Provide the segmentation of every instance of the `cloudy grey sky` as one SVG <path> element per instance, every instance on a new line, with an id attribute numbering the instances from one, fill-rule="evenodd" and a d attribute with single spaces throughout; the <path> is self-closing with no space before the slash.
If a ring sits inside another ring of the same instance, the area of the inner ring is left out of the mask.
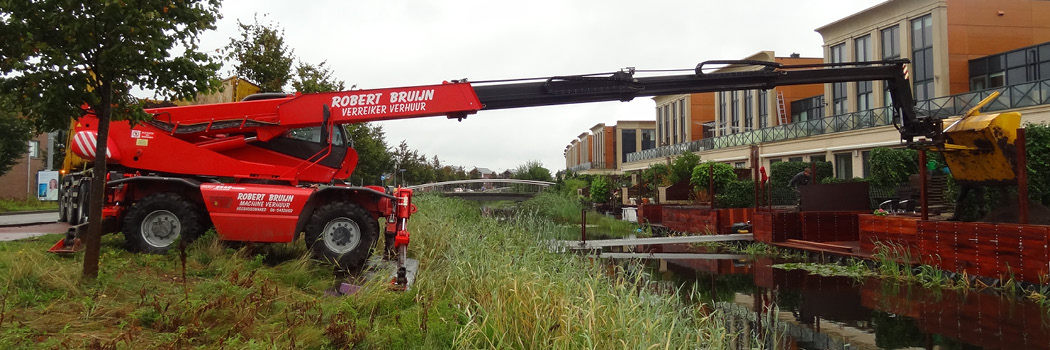
<path id="1" fill-rule="evenodd" d="M 877 4 L 883 0 L 810 0 L 664 1 L 580 0 L 576 1 L 418 0 L 349 1 L 329 0 L 225 0 L 222 9 L 223 17 L 216 30 L 202 37 L 202 50 L 218 49 L 237 33 L 236 20 L 250 23 L 256 13 L 262 22 L 272 21 L 285 29 L 285 40 L 301 61 L 316 64 L 327 60 L 339 80 L 364 89 L 441 83 L 445 80 L 467 78 L 473 81 L 608 72 L 622 68 L 659 69 L 691 68 L 701 61 L 716 59 L 738 59 L 763 50 L 774 50 L 779 57 L 799 52 L 803 57 L 821 57 L 821 37 L 814 29 Z M 497 171 L 514 167 L 529 160 L 538 160 L 554 172 L 564 167 L 563 150 L 572 140 L 598 123 L 615 124 L 617 120 L 654 120 L 654 104 L 649 97 L 629 102 L 611 102 L 489 111 L 483 111 L 460 122 L 437 117 L 383 122 L 388 144 L 395 145 L 402 140 L 429 156 L 438 155 L 443 162 L 468 167 L 486 167 Z"/>

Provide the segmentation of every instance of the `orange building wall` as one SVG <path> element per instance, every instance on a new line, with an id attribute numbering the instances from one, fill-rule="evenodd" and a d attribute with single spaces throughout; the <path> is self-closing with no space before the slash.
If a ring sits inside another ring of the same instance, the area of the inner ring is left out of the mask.
<path id="1" fill-rule="evenodd" d="M 789 122 L 796 122 L 790 119 L 792 115 L 791 106 L 791 102 L 824 94 L 824 84 L 810 84 L 806 85 L 782 86 L 777 88 L 778 91 L 782 92 L 784 96 L 785 112 Z M 775 61 L 784 65 L 820 64 L 824 63 L 822 58 L 804 58 L 776 57 Z M 770 106 L 770 113 L 775 121 L 771 125 L 775 125 L 779 123 L 777 115 L 777 107 L 775 103 Z M 772 90 L 770 94 L 776 94 Z"/>
<path id="2" fill-rule="evenodd" d="M 691 141 L 699 140 L 703 138 L 703 126 L 700 124 L 715 121 L 715 105 L 716 97 L 715 93 L 697 93 L 690 96 L 690 116 L 691 122 L 690 129 Z"/>
<path id="3" fill-rule="evenodd" d="M 1036 0 L 948 0 L 947 15 L 950 95 L 969 92 L 968 60 L 1050 41 L 1050 1 Z M 999 11 L 1004 12 L 1001 17 Z"/>
<path id="4" fill-rule="evenodd" d="M 616 152 L 615 141 L 616 137 L 615 131 L 615 127 L 611 126 L 604 127 L 605 143 L 604 147 L 605 153 L 605 168 L 612 169 L 616 168 Z"/>

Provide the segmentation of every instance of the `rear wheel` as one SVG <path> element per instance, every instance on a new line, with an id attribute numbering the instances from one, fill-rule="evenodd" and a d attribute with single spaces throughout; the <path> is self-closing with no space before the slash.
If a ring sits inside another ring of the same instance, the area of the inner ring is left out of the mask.
<path id="1" fill-rule="evenodd" d="M 125 217 L 123 229 L 127 246 L 129 250 L 151 253 L 164 253 L 177 244 L 180 238 L 190 243 L 201 235 L 201 215 L 196 205 L 180 195 L 172 193 L 158 193 L 149 196 L 135 203 Z"/>
<path id="2" fill-rule="evenodd" d="M 341 268 L 353 270 L 361 268 L 369 256 L 378 234 L 378 222 L 368 212 L 356 205 L 345 202 L 335 202 L 324 205 L 314 212 L 305 230 L 306 244 L 311 250 L 315 257 L 333 262 Z"/>

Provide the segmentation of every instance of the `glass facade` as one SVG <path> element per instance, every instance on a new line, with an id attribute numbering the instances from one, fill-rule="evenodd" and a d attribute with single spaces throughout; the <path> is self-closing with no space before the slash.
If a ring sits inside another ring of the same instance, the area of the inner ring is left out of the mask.
<path id="1" fill-rule="evenodd" d="M 758 102 L 759 114 L 758 112 L 759 121 L 758 119 L 759 128 L 766 128 L 768 125 L 769 114 L 768 97 L 768 90 L 759 90 L 759 104 Z"/>
<path id="2" fill-rule="evenodd" d="M 932 15 L 927 15 L 911 21 L 912 51 L 912 60 L 914 69 L 912 70 L 915 98 L 918 100 L 930 99 L 936 97 L 934 93 L 934 66 L 932 26 Z"/>
<path id="3" fill-rule="evenodd" d="M 834 155 L 835 162 L 835 172 L 836 178 L 841 179 L 849 179 L 853 178 L 852 153 L 840 153 Z"/>
<path id="4" fill-rule="evenodd" d="M 856 92 L 857 96 L 856 103 L 856 111 L 863 111 L 875 108 L 872 104 L 872 81 L 856 82 Z M 864 62 L 872 60 L 871 49 L 871 35 L 856 38 L 854 42 L 855 50 L 855 62 Z"/>
<path id="5" fill-rule="evenodd" d="M 824 118 L 824 95 L 819 95 L 814 97 L 793 101 L 791 103 L 792 121 L 795 122 Z"/>
<path id="6" fill-rule="evenodd" d="M 836 115 L 845 114 L 847 111 L 846 105 L 847 101 L 846 86 L 847 83 L 844 82 L 840 83 L 832 83 L 832 115 Z M 830 48 L 830 63 L 841 63 L 845 62 L 845 44 L 838 44 Z"/>
<path id="7" fill-rule="evenodd" d="M 641 129 L 641 150 L 651 149 L 656 147 L 656 143 L 655 130 L 653 129 Z"/>
<path id="8" fill-rule="evenodd" d="M 622 142 L 621 147 L 621 163 L 627 162 L 627 154 L 632 153 L 637 151 L 636 144 L 636 129 L 625 129 L 621 131 L 621 138 Z"/>
<path id="9" fill-rule="evenodd" d="M 969 70 L 970 90 L 974 91 L 1024 83 L 1046 79 L 1050 79 L 1050 42 L 1041 44 L 976 59 L 969 61 Z"/>

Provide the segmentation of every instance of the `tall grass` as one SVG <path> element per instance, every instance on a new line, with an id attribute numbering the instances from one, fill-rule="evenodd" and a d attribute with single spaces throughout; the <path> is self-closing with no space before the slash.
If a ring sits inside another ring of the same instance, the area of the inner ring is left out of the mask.
<path id="1" fill-rule="evenodd" d="M 581 217 L 584 207 L 579 200 L 572 195 L 555 192 L 543 192 L 520 204 L 518 211 L 527 216 L 537 216 L 560 224 L 572 226 L 568 229 L 557 230 L 562 234 L 558 234 L 553 238 L 562 239 L 579 239 L 579 233 L 578 227 L 581 223 Z M 636 223 L 620 220 L 588 210 L 585 214 L 589 231 L 613 238 L 621 238 L 629 235 L 642 236 L 650 236 L 651 232 L 640 229 Z"/>
<path id="2" fill-rule="evenodd" d="M 106 349 L 175 349 L 180 348 L 283 349 L 391 348 L 396 349 L 493 348 L 531 349 L 536 348 L 723 348 L 737 335 L 726 331 L 723 323 L 695 305 L 685 304 L 674 294 L 650 293 L 642 279 L 611 272 L 601 262 L 580 256 L 552 254 L 541 244 L 557 225 L 536 216 L 519 218 L 512 225 L 481 217 L 477 210 L 462 201 L 422 195 L 416 199 L 420 210 L 409 225 L 414 233 L 410 253 L 421 262 L 416 284 L 407 292 L 390 291 L 386 275 L 350 278 L 363 289 L 348 297 L 325 296 L 325 291 L 344 279 L 327 264 L 309 259 L 302 242 L 234 248 L 209 234 L 186 248 L 184 280 L 178 251 L 163 255 L 132 254 L 121 250 L 123 238 L 114 234 L 103 238 L 100 278 L 91 282 L 79 279 L 83 256 L 54 256 L 43 252 L 58 236 L 47 236 L 40 239 L 0 243 L 0 349 L 75 348 Z"/>
<path id="3" fill-rule="evenodd" d="M 423 256 L 434 254 L 438 259 L 426 267 L 426 274 L 444 277 L 440 279 L 428 279 L 419 283 L 420 294 L 430 297 L 452 296 L 453 305 L 464 312 L 465 320 L 453 343 L 456 348 L 545 348 L 564 349 L 587 348 L 722 348 L 731 337 L 720 323 L 709 317 L 700 306 L 682 304 L 676 295 L 661 295 L 648 293 L 637 273 L 633 279 L 624 274 L 610 273 L 607 266 L 598 260 L 552 253 L 542 247 L 541 243 L 557 231 L 556 224 L 541 216 L 529 214 L 519 217 L 515 225 L 501 226 L 487 220 L 469 219 L 477 224 L 459 228 L 451 223 L 471 216 L 473 212 L 461 210 L 421 211 L 428 226 L 419 229 L 430 233 L 422 249 Z M 442 198 L 426 198 L 423 205 L 436 205 L 446 208 L 457 208 L 457 204 Z"/>
<path id="4" fill-rule="evenodd" d="M 0 198 L 0 213 L 42 210 L 54 210 L 58 208 L 57 202 L 53 201 L 41 201 L 35 197 L 31 197 L 25 200 L 20 199 Z"/>

